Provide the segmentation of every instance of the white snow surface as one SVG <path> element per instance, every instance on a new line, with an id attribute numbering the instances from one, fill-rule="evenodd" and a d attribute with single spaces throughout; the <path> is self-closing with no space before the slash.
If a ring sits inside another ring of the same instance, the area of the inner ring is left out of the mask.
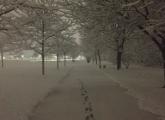
<path id="1" fill-rule="evenodd" d="M 128 69 L 124 69 L 124 68 L 119 71 L 117 71 L 114 65 L 110 63 L 106 62 L 103 63 L 107 65 L 106 66 L 107 68 L 103 70 L 106 75 L 110 78 L 116 82 L 120 84 L 120 86 L 127 89 L 128 90 L 127 93 L 132 96 L 136 98 L 137 98 L 140 108 L 161 116 L 161 120 L 165 120 L 165 89 L 161 87 L 165 84 L 165 82 L 163 79 L 163 69 L 159 68 L 155 68 L 138 66 L 132 66 Z"/>
<path id="2" fill-rule="evenodd" d="M 43 77 L 41 74 L 41 62 L 32 62 L 28 61 L 24 62 L 18 61 L 7 61 L 4 69 L 0 68 L 0 120 L 28 120 L 28 116 L 31 112 L 36 104 L 40 101 L 42 101 L 46 94 L 48 93 L 58 86 L 60 80 L 64 79 L 69 72 L 72 68 L 72 65 L 67 65 L 67 67 L 63 67 L 59 70 L 56 69 L 56 62 L 46 62 L 46 75 Z M 141 108 L 151 112 L 162 116 L 162 120 L 165 120 L 165 89 L 161 88 L 164 84 L 163 77 L 163 70 L 159 68 L 154 68 L 134 66 L 127 70 L 123 69 L 120 71 L 115 70 L 114 65 L 106 62 L 107 68 L 102 71 L 104 74 L 112 80 L 120 84 L 120 86 L 128 90 L 128 94 L 137 98 L 139 104 Z M 63 66 L 63 64 L 60 65 Z"/>
<path id="3" fill-rule="evenodd" d="M 0 71 L 0 119 L 3 120 L 25 120 L 29 119 L 27 118 L 33 108 L 39 101 L 43 99 L 46 94 L 52 89 L 56 87 L 57 82 L 65 76 L 71 67 L 67 66 L 66 68 L 62 67 L 60 71 L 56 69 L 56 64 L 57 63 L 53 62 L 46 63 L 46 75 L 43 77 L 41 74 L 41 63 L 39 62 L 32 62 L 28 61 L 24 62 L 18 61 L 7 61 L 5 68 L 1 68 Z"/>

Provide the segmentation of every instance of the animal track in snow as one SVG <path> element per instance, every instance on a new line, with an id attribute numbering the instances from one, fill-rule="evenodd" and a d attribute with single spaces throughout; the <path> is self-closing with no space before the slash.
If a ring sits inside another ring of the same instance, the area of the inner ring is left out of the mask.
<path id="1" fill-rule="evenodd" d="M 80 80 L 80 85 L 81 85 L 80 89 L 81 95 L 83 99 L 83 103 L 85 112 L 85 120 L 95 120 L 94 113 L 93 115 L 93 110 L 92 103 L 89 98 L 88 91 L 83 82 L 81 81 Z"/>

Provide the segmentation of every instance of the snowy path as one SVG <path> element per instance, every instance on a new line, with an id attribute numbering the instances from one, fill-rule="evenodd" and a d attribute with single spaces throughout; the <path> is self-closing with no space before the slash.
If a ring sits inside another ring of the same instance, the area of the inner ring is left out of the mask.
<path id="1" fill-rule="evenodd" d="M 158 120 L 159 116 L 153 114 L 144 110 L 140 109 L 138 105 L 137 100 L 126 93 L 127 90 L 121 87 L 116 83 L 101 72 L 93 66 L 81 63 L 75 65 L 71 71 L 62 79 L 58 81 L 58 85 L 50 92 L 48 94 L 43 101 L 39 103 L 33 110 L 29 120 Z"/>
<path id="2" fill-rule="evenodd" d="M 5 61 L 5 68 L 3 69 L 0 68 L 0 120 L 27 120 L 27 117 L 31 112 L 34 106 L 40 101 L 42 101 L 46 94 L 53 89 L 58 85 L 58 81 L 61 80 L 65 79 L 69 73 L 68 71 L 70 71 L 72 67 L 72 65 L 68 65 L 65 69 L 62 64 L 60 70 L 56 70 L 56 63 L 54 62 L 47 62 L 46 65 L 46 75 L 43 77 L 41 74 L 41 64 L 40 62 L 20 61 Z"/>

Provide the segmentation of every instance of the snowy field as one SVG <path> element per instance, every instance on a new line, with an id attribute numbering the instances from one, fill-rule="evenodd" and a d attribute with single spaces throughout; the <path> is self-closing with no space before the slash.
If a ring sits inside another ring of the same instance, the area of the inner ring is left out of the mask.
<path id="1" fill-rule="evenodd" d="M 28 120 L 28 117 L 36 106 L 40 101 L 42 102 L 48 93 L 57 88 L 67 93 L 73 92 L 73 94 L 60 94 L 70 100 L 70 95 L 72 95 L 72 99 L 77 98 L 73 101 L 81 99 L 74 95 L 75 94 L 79 94 L 79 91 L 75 90 L 72 86 L 77 85 L 77 80 L 82 80 L 86 85 L 89 89 L 89 93 L 92 99 L 96 109 L 95 111 L 98 118 L 101 111 L 105 111 L 100 119 L 104 118 L 104 114 L 109 115 L 109 111 L 111 107 L 112 101 L 115 103 L 116 102 L 115 98 L 114 101 L 111 96 L 122 98 L 122 96 L 134 101 L 135 107 L 137 102 L 125 94 L 125 91 L 129 95 L 137 98 L 139 106 L 143 109 L 151 112 L 157 115 L 161 115 L 163 120 L 165 120 L 165 102 L 165 89 L 160 88 L 164 84 L 163 77 L 163 71 L 158 68 L 133 67 L 128 70 L 124 69 L 120 71 L 116 71 L 113 65 L 107 63 L 107 68 L 102 71 L 98 69 L 95 65 L 77 62 L 74 64 L 70 62 L 64 69 L 62 62 L 60 71 L 56 69 L 56 62 L 46 62 L 46 75 L 43 77 L 41 74 L 41 63 L 37 62 L 23 61 L 25 62 L 17 61 L 7 61 L 4 69 L 0 68 L 0 120 Z M 64 84 L 61 82 L 65 82 L 64 86 L 71 87 L 69 88 L 59 88 L 59 84 Z M 102 100 L 103 103 L 97 102 L 98 98 Z M 66 75 L 72 71 L 69 77 Z M 76 102 L 77 106 L 82 106 L 77 102 Z M 113 89 L 118 92 L 113 93 Z M 121 109 L 119 104 L 117 109 Z M 122 90 L 126 87 L 126 91 Z M 71 89 L 71 91 L 67 91 L 67 89 Z M 106 105 L 102 107 L 104 102 Z M 121 87 L 117 86 L 118 83 Z M 140 109 L 136 108 L 138 111 Z M 62 98 L 58 98 L 61 100 Z M 65 108 L 65 104 L 63 107 Z M 116 111 L 114 110 L 112 113 Z"/>
<path id="2" fill-rule="evenodd" d="M 163 81 L 163 70 L 159 68 L 154 68 L 146 67 L 134 66 L 129 68 L 131 69 L 123 69 L 119 71 L 116 70 L 114 65 L 106 62 L 103 64 L 107 64 L 107 67 L 104 71 L 105 74 L 114 81 L 119 83 L 121 87 L 128 89 L 128 94 L 133 96 L 138 99 L 139 106 L 143 109 L 144 109 L 151 112 L 155 114 L 161 115 L 163 120 L 165 120 L 165 90 L 164 88 L 160 88 L 165 84 L 165 81 Z"/>
<path id="3" fill-rule="evenodd" d="M 39 101 L 43 99 L 47 92 L 48 93 L 51 89 L 55 88 L 58 83 L 58 81 L 64 77 L 71 68 L 71 66 L 67 66 L 64 70 L 63 63 L 60 71 L 56 70 L 56 63 L 54 62 L 50 62 L 46 63 L 46 76 L 41 76 L 41 66 L 40 62 L 31 62 L 25 61 L 27 62 L 15 61 L 7 61 L 7 62 L 4 69 L 0 68 L 0 120 L 27 120 L 27 116 L 38 102 Z"/>

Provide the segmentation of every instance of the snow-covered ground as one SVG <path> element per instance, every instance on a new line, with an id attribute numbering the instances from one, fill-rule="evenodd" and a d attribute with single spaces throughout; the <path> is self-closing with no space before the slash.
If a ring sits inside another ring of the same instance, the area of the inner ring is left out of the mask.
<path id="1" fill-rule="evenodd" d="M 82 99 L 87 100 L 85 95 L 83 99 L 81 96 L 86 90 L 90 100 L 88 103 L 92 103 L 94 109 L 92 114 L 95 115 L 96 119 L 105 120 L 124 120 L 122 119 L 131 120 L 156 120 L 157 116 L 149 112 L 152 112 L 158 115 L 165 116 L 165 90 L 160 87 L 164 84 L 163 77 L 163 71 L 158 68 L 134 67 L 127 70 L 116 71 L 112 64 L 107 63 L 107 68 L 103 70 L 99 70 L 95 65 L 91 64 L 87 64 L 83 62 L 75 62 L 74 64 L 70 63 L 64 68 L 62 63 L 59 72 L 56 68 L 56 62 L 46 62 L 46 75 L 43 77 L 41 74 L 41 62 L 19 61 L 7 61 L 5 69 L 0 69 L 0 120 L 28 120 L 28 116 L 32 114 L 31 120 L 46 120 L 46 118 L 54 119 L 55 116 L 59 120 L 65 120 L 68 116 L 68 120 L 85 119 L 84 116 L 85 114 L 83 105 L 87 105 L 81 103 Z M 141 108 L 146 110 L 141 110 L 137 104 L 137 102 L 134 97 L 138 99 L 138 102 Z M 56 94 L 56 90 L 59 94 Z"/>
<path id="2" fill-rule="evenodd" d="M 32 115 L 29 120 L 55 120 L 53 119 L 62 120 L 159 120 L 159 116 L 145 110 L 139 108 L 138 104 L 136 99 L 130 95 L 126 94 L 127 89 L 123 88 L 117 83 L 116 83 L 97 68 L 93 64 L 80 63 L 74 65 L 70 73 L 60 82 L 61 84 L 57 88 L 50 92 L 50 94 L 33 110 Z"/>
<path id="3" fill-rule="evenodd" d="M 106 62 L 104 64 L 108 65 L 106 69 L 104 69 L 104 73 L 109 77 L 116 82 L 118 82 L 120 85 L 121 86 L 129 90 L 128 91 L 127 93 L 133 96 L 138 99 L 139 106 L 143 109 L 162 116 L 162 119 L 165 120 L 165 90 L 164 88 L 160 88 L 165 84 L 165 81 L 163 81 L 163 70 L 159 68 L 144 67 L 138 66 L 132 66 L 128 69 L 123 69 L 119 71 L 116 70 L 114 65 Z"/>
<path id="4" fill-rule="evenodd" d="M 67 66 L 66 68 L 62 67 L 60 71 L 56 70 L 56 63 L 54 62 L 48 62 L 46 65 L 46 76 L 43 77 L 41 74 L 41 66 L 40 62 L 35 62 L 23 61 L 25 62 L 17 61 L 7 61 L 6 65 L 4 69 L 0 68 L 0 119 L 3 120 L 27 120 L 27 116 L 38 102 L 39 101 L 43 99 L 46 94 L 50 91 L 55 88 L 59 80 L 63 78 L 71 68 L 71 66 Z"/>

